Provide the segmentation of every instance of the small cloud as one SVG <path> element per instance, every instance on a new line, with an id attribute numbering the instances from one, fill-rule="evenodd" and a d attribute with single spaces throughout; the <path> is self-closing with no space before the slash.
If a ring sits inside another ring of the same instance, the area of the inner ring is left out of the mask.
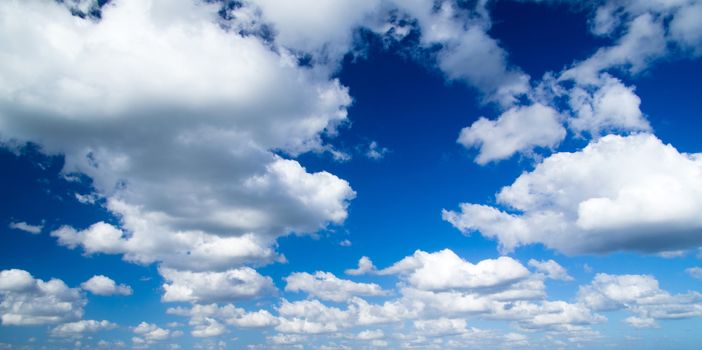
<path id="1" fill-rule="evenodd" d="M 660 257 L 668 259 L 683 257 L 687 254 L 687 251 L 683 250 L 676 250 L 672 251 L 666 251 L 656 254 Z"/>
<path id="2" fill-rule="evenodd" d="M 348 275 L 361 275 L 378 271 L 369 257 L 364 256 L 359 259 L 358 268 L 354 269 L 348 269 L 344 271 Z"/>
<path id="3" fill-rule="evenodd" d="M 583 270 L 588 273 L 592 273 L 593 272 L 593 268 L 588 264 L 584 264 L 583 266 Z"/>
<path id="4" fill-rule="evenodd" d="M 43 224 L 41 225 L 32 225 L 25 222 L 13 222 L 9 224 L 10 229 L 15 229 L 27 232 L 33 234 L 40 234 L 43 228 Z"/>
<path id="5" fill-rule="evenodd" d="M 339 244 L 339 245 L 344 247 L 348 247 L 352 245 L 352 242 L 350 240 L 346 239 L 342 241 Z"/>
<path id="6" fill-rule="evenodd" d="M 83 204 L 95 204 L 95 203 L 99 198 L 99 196 L 95 193 L 88 194 L 84 195 L 78 194 L 80 193 L 75 193 L 75 196 L 78 201 Z"/>
<path id="7" fill-rule="evenodd" d="M 692 267 L 685 270 L 686 272 L 687 273 L 694 278 L 701 280 L 702 280 L 702 267 Z"/>
<path id="8" fill-rule="evenodd" d="M 389 149 L 384 147 L 380 147 L 377 143 L 376 141 L 372 141 L 369 145 L 367 150 L 365 154 L 367 158 L 374 160 L 379 160 L 384 158 L 385 156 L 389 151 Z"/>

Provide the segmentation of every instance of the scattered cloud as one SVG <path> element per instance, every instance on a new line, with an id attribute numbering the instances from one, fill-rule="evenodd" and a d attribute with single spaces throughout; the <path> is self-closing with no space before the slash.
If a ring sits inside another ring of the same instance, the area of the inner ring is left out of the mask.
<path id="1" fill-rule="evenodd" d="M 285 291 L 300 292 L 304 292 L 313 297 L 325 300 L 340 302 L 348 300 L 354 296 L 378 296 L 388 294 L 379 285 L 372 283 L 360 283 L 338 278 L 332 273 L 319 271 L 313 274 L 303 272 L 297 272 L 292 274 L 285 278 L 286 284 Z"/>
<path id="2" fill-rule="evenodd" d="M 702 208 L 702 183 L 698 175 L 701 166 L 700 155 L 682 153 L 649 134 L 635 134 L 628 137 L 609 135 L 591 143 L 581 151 L 570 153 L 557 153 L 543 160 L 533 171 L 522 174 L 512 185 L 504 187 L 497 195 L 498 202 L 518 213 L 513 213 L 489 206 L 466 203 L 462 204 L 460 212 L 443 210 L 443 218 L 465 233 L 478 231 L 484 236 L 498 239 L 502 251 L 510 251 L 521 245 L 539 243 L 569 254 L 626 250 L 656 252 L 695 247 L 702 242 L 696 233 L 702 226 L 697 210 Z"/>
<path id="3" fill-rule="evenodd" d="M 482 117 L 469 127 L 463 128 L 457 141 L 467 148 L 478 147 L 480 152 L 474 161 L 482 165 L 492 161 L 507 159 L 517 152 L 528 153 L 537 147 L 554 148 L 566 137 L 566 130 L 561 124 L 562 116 L 552 108 L 538 103 L 533 105 L 524 107 L 514 107 L 502 113 L 495 122 Z"/>
<path id="4" fill-rule="evenodd" d="M 80 321 L 65 323 L 54 327 L 50 332 L 52 336 L 61 337 L 82 337 L 86 333 L 94 333 L 101 330 L 107 330 L 116 328 L 117 325 L 111 322 L 104 320 L 100 321 L 92 320 L 82 320 Z"/>
<path id="5" fill-rule="evenodd" d="M 161 299 L 166 302 L 175 302 L 180 301 L 206 303 L 208 302 L 234 300 L 245 298 L 250 298 L 270 293 L 276 290 L 270 277 L 261 276 L 255 269 L 245 267 L 219 272 L 200 272 L 182 271 L 161 267 L 159 271 L 166 281 L 163 285 L 164 293 Z"/>
<path id="6" fill-rule="evenodd" d="M 40 234 L 43 228 L 43 224 L 41 225 L 32 225 L 25 222 L 12 222 L 9 224 L 9 228 L 23 231 L 28 233 L 35 234 Z"/>
<path id="7" fill-rule="evenodd" d="M 102 275 L 95 275 L 85 282 L 81 284 L 81 288 L 90 292 L 96 295 L 106 296 L 115 295 L 122 295 L 127 296 L 132 294 L 132 289 L 130 286 L 123 284 L 118 284 L 113 280 L 106 276 Z"/>
<path id="8" fill-rule="evenodd" d="M 33 325 L 54 324 L 79 320 L 83 314 L 83 308 L 87 301 L 77 288 L 69 288 L 62 280 L 56 279 L 45 281 L 35 278 L 27 271 L 16 269 L 0 270 L 0 296 L 2 300 L 0 304 L 2 325 Z"/>

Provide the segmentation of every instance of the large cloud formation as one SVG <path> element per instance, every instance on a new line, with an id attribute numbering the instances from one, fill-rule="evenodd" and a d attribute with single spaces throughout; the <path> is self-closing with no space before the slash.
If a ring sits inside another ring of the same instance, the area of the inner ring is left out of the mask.
<path id="1" fill-rule="evenodd" d="M 77 288 L 69 288 L 62 280 L 54 279 L 47 281 L 36 279 L 27 271 L 16 269 L 0 271 L 0 308 L 2 325 L 32 325 L 53 324 L 80 320 L 83 314 L 83 308 L 87 302 L 85 298 Z"/>
<path id="2" fill-rule="evenodd" d="M 218 14 L 221 4 L 185 0 L 113 1 L 101 8 L 101 18 L 73 16 L 67 7 L 57 1 L 4 1 L 0 6 L 2 66 L 0 72 L 0 136 L 4 142 L 36 142 L 45 153 L 65 155 L 64 173 L 85 173 L 109 210 L 119 218 L 120 226 L 100 222 L 82 230 L 66 226 L 52 233 L 64 246 L 81 247 L 88 253 L 123 253 L 126 260 L 142 263 L 160 262 L 168 266 L 186 270 L 226 269 L 246 263 L 271 261 L 277 257 L 271 247 L 276 237 L 287 234 L 313 232 L 346 219 L 348 202 L 356 195 L 347 182 L 327 172 L 310 173 L 296 161 L 275 154 L 295 155 L 307 151 L 324 151 L 323 134 L 333 134 L 338 126 L 346 121 L 346 108 L 352 102 L 345 87 L 312 70 L 299 68 L 295 57 L 282 48 L 272 48 L 254 34 L 243 16 L 233 15 L 228 21 Z"/>
<path id="3" fill-rule="evenodd" d="M 665 144 L 651 134 L 638 134 L 625 137 L 610 135 L 593 142 L 581 151 L 570 153 L 556 153 L 537 165 L 533 171 L 524 173 L 511 185 L 503 188 L 497 195 L 497 201 L 510 211 L 489 206 L 466 203 L 462 204 L 460 212 L 444 211 L 443 218 L 465 233 L 478 231 L 485 236 L 498 239 L 501 249 L 508 251 L 525 244 L 539 243 L 570 254 L 628 250 L 655 252 L 695 247 L 702 244 L 702 220 L 698 214 L 702 208 L 702 155 L 681 153 L 670 145 Z"/>

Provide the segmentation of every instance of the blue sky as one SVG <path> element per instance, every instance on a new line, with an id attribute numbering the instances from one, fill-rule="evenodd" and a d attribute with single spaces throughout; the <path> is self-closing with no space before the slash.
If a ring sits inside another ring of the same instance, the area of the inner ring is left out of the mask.
<path id="1" fill-rule="evenodd" d="M 0 260 L 0 349 L 382 349 L 587 348 L 696 349 L 702 338 L 702 238 L 702 153 L 698 79 L 702 74 L 702 3 L 696 0 L 507 1 L 395 0 L 330 1 L 70 0 L 10 1 L 0 4 Z"/>

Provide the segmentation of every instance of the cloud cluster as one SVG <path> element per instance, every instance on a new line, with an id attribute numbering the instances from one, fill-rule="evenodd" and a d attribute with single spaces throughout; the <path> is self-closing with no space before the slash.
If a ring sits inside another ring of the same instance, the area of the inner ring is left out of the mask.
<path id="1" fill-rule="evenodd" d="M 106 296 L 115 295 L 122 295 L 127 296 L 132 294 L 132 289 L 130 286 L 123 284 L 117 284 L 115 281 L 108 277 L 103 275 L 95 275 L 85 282 L 81 284 L 81 288 L 90 292 L 96 295 Z"/>
<path id="2" fill-rule="evenodd" d="M 1 320 L 3 325 L 31 325 L 54 324 L 79 320 L 83 314 L 83 308 L 87 302 L 78 288 L 70 288 L 62 281 L 58 279 L 53 279 L 46 281 L 34 278 L 29 272 L 17 269 L 0 271 L 0 309 L 2 313 Z"/>
<path id="3" fill-rule="evenodd" d="M 265 294 L 275 289 L 271 278 L 262 276 L 253 268 L 245 267 L 218 272 L 199 272 L 183 271 L 161 267 L 159 272 L 167 282 L 163 284 L 164 293 L 162 299 L 166 302 L 173 302 L 180 301 L 205 303 L 215 301 L 223 301 L 254 297 Z"/>
<path id="4" fill-rule="evenodd" d="M 304 292 L 311 296 L 324 300 L 340 302 L 348 300 L 354 296 L 378 296 L 386 294 L 379 285 L 372 283 L 359 283 L 348 280 L 338 278 L 331 273 L 319 271 L 314 274 L 310 274 L 305 272 L 296 272 L 285 278 L 286 284 L 285 291 Z"/>
<path id="5" fill-rule="evenodd" d="M 581 287 L 578 296 L 579 301 L 593 310 L 625 310 L 635 314 L 625 320 L 629 325 L 639 328 L 645 328 L 656 327 L 656 320 L 667 319 L 679 319 L 702 316 L 702 294 L 695 292 L 673 295 L 659 287 L 659 283 L 654 277 L 647 275 L 619 275 L 597 274 L 591 284 Z"/>
<path id="6" fill-rule="evenodd" d="M 465 233 L 478 231 L 484 236 L 497 239 L 502 250 L 509 251 L 521 245 L 539 243 L 569 254 L 623 250 L 656 252 L 695 247 L 702 243 L 698 233 L 702 226 L 698 213 L 702 208 L 702 183 L 699 175 L 702 170 L 700 154 L 684 154 L 650 134 L 637 134 L 625 137 L 610 135 L 592 142 L 581 151 L 570 153 L 556 153 L 540 162 L 533 171 L 522 174 L 512 185 L 504 187 L 497 195 L 497 201 L 511 211 L 506 211 L 495 207 L 466 203 L 462 204 L 460 212 L 444 211 L 443 218 Z"/>
<path id="7" fill-rule="evenodd" d="M 86 333 L 93 333 L 102 330 L 116 329 L 117 325 L 111 322 L 104 320 L 100 321 L 92 320 L 81 320 L 74 322 L 64 323 L 53 328 L 50 332 L 51 336 L 62 337 L 82 337 Z"/>
<path id="8" fill-rule="evenodd" d="M 3 141 L 37 142 L 45 153 L 65 155 L 64 173 L 81 173 L 89 176 L 97 193 L 105 198 L 107 209 L 119 219 L 119 226 L 99 222 L 84 230 L 66 226 L 53 233 L 64 246 L 81 247 L 88 253 L 123 254 L 126 260 L 142 263 L 158 262 L 180 270 L 227 269 L 251 262 L 271 262 L 276 256 L 271 247 L 276 237 L 292 233 L 309 233 L 346 220 L 348 203 L 356 195 L 347 182 L 327 172 L 310 173 L 296 161 L 275 154 L 295 155 L 324 149 L 322 135 L 333 135 L 346 120 L 346 109 L 351 101 L 346 88 L 324 75 L 298 66 L 295 57 L 286 50 L 273 48 L 257 35 L 247 35 L 245 16 L 232 16 L 228 21 L 219 14 L 221 4 L 187 0 L 112 1 L 100 9 L 100 18 L 74 16 L 63 3 L 32 0 L 3 2 L 0 6 L 0 19 L 4 24 L 0 36 L 3 64 L 0 73 L 0 125 Z"/>

